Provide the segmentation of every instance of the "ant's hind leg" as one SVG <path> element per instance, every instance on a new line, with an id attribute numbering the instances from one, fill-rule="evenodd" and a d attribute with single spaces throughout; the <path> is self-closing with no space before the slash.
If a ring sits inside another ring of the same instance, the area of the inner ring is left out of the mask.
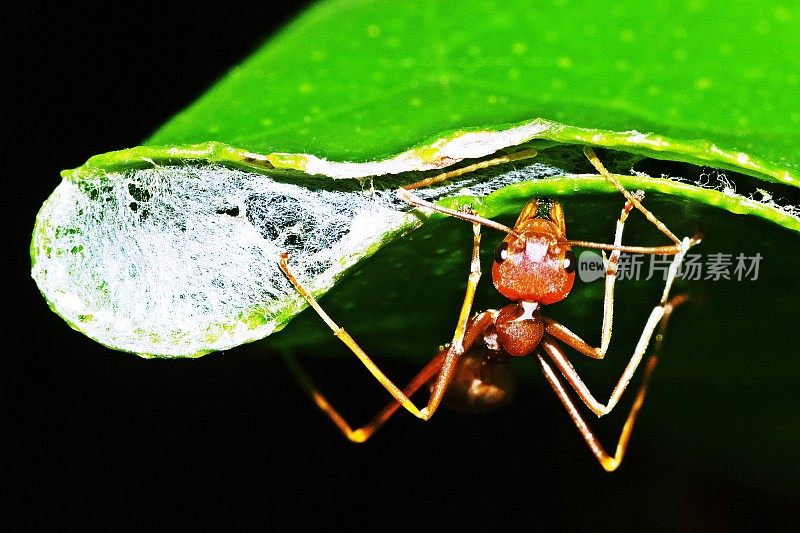
<path id="1" fill-rule="evenodd" d="M 402 405 L 396 401 L 391 401 L 366 424 L 360 428 L 354 429 L 328 400 L 311 378 L 303 369 L 297 359 L 288 352 L 283 352 L 282 358 L 295 379 L 311 398 L 318 408 L 325 413 L 346 438 L 357 443 L 365 442 L 395 414 Z M 451 348 L 441 350 L 406 386 L 402 391 L 409 398 L 441 372 L 445 360 Z M 475 316 L 467 325 L 466 329 L 463 333 L 463 343 L 468 349 L 493 321 L 492 315 L 488 312 L 483 312 Z"/>
<path id="2" fill-rule="evenodd" d="M 282 358 L 295 379 L 311 398 L 318 408 L 325 413 L 346 438 L 353 442 L 361 443 L 366 441 L 396 413 L 402 405 L 396 401 L 391 401 L 380 411 L 375 416 L 372 420 L 360 428 L 354 429 L 349 424 L 333 405 L 332 406 L 308 374 L 304 370 L 295 357 L 287 352 L 283 352 Z M 409 383 L 402 391 L 407 397 L 411 397 L 420 388 L 432 379 L 440 369 L 445 354 L 443 350 L 423 368 Z"/>
<path id="3" fill-rule="evenodd" d="M 470 322 L 469 318 L 477 285 L 481 276 L 480 261 L 480 224 L 473 224 L 474 232 L 470 271 L 466 292 L 453 338 L 441 364 L 441 368 L 426 407 L 420 410 L 413 404 L 408 395 L 398 388 L 377 366 L 347 332 L 336 324 L 322 308 L 307 289 L 301 285 L 288 266 L 288 253 L 282 253 L 278 265 L 296 289 L 307 301 L 334 333 L 361 361 L 378 381 L 389 391 L 393 398 L 414 415 L 424 420 L 428 420 L 439 406 L 459 358 L 474 343 L 477 338 L 493 321 L 489 313 L 481 313 Z M 301 384 L 309 380 L 302 379 L 300 374 L 296 374 Z M 313 391 L 314 387 L 307 387 L 316 401 Z M 329 415 L 337 425 L 336 417 Z"/>
<path id="4" fill-rule="evenodd" d="M 614 456 L 609 455 L 582 416 L 570 398 L 554 371 L 540 354 L 538 358 L 546 378 L 566 409 L 593 453 L 605 470 L 610 472 L 618 468 L 624 456 L 635 423 L 644 401 L 648 389 L 649 383 L 658 361 L 668 321 L 672 312 L 675 308 L 688 300 L 688 296 L 680 295 L 670 300 L 664 307 L 664 311 L 659 321 L 655 348 L 648 359 L 639 389 L 628 415 L 618 440 Z"/>

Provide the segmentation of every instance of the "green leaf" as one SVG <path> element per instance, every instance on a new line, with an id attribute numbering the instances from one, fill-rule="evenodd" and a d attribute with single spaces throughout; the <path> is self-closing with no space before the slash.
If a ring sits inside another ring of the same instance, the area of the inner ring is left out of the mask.
<path id="1" fill-rule="evenodd" d="M 323 2 L 307 12 L 217 84 L 211 91 L 164 126 L 147 141 L 153 145 L 191 144 L 213 139 L 260 153 L 281 152 L 309 153 L 334 159 L 363 161 L 391 156 L 445 131 L 499 126 L 539 117 L 574 126 L 598 130 L 651 132 L 683 142 L 705 138 L 730 153 L 744 152 L 796 178 L 800 163 L 800 66 L 799 15 L 795 6 L 751 0 L 738 3 L 735 10 L 722 0 L 703 2 L 687 1 L 625 2 L 589 9 L 576 3 L 511 1 L 496 2 Z M 648 147 L 660 153 L 658 143 Z"/>
<path id="2" fill-rule="evenodd" d="M 513 189 L 486 199 L 486 216 L 511 215 L 521 206 L 519 198 L 537 194 L 559 196 L 615 193 L 594 176 L 573 144 L 590 144 L 629 153 L 629 158 L 606 154 L 607 164 L 627 174 L 631 166 L 653 158 L 736 171 L 725 174 L 689 166 L 649 165 L 659 173 L 678 173 L 691 183 L 632 176 L 625 186 L 671 195 L 686 213 L 710 226 L 730 216 L 702 205 L 772 221 L 796 235 L 800 228 L 795 210 L 775 203 L 771 196 L 793 196 L 800 163 L 798 56 L 797 12 L 780 6 L 730 10 L 724 3 L 632 3 L 594 11 L 552 4 L 464 2 L 406 3 L 323 2 L 308 11 L 140 146 L 93 157 L 83 167 L 63 173 L 65 180 L 40 212 L 32 244 L 34 275 L 50 305 L 73 326 L 112 348 L 159 356 L 199 355 L 260 338 L 281 327 L 301 307 L 272 260 L 280 248 L 292 250 L 302 278 L 319 294 L 330 288 L 351 266 L 422 222 L 385 199 L 375 203 L 359 186 L 325 178 L 374 177 L 370 184 L 378 193 L 466 159 L 489 158 L 499 150 L 536 146 L 543 165 L 526 166 L 521 177 L 501 167 L 476 176 L 489 181 L 482 195 L 510 182 Z M 334 229 L 326 211 L 359 202 L 384 209 L 365 234 L 332 252 L 341 233 L 356 234 L 355 211 L 349 210 Z M 254 182 L 285 202 L 271 211 L 248 205 L 266 194 Z M 596 225 L 591 212 L 571 230 L 577 234 Z M 692 186 L 710 176 L 720 178 L 715 190 Z M 283 183 L 299 185 L 292 194 L 274 192 Z M 220 232 L 220 221 L 232 222 L 228 233 Z M 302 233 L 322 236 L 310 244 Z M 519 181 L 547 177 L 530 185 Z M 735 195 L 730 180 L 744 192 Z"/>

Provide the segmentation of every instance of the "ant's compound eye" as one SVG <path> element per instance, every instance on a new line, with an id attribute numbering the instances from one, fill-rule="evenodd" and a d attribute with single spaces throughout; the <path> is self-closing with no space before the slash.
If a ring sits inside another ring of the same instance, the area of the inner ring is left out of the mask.
<path id="1" fill-rule="evenodd" d="M 577 264 L 577 259 L 574 253 L 570 250 L 565 253 L 563 261 L 563 266 L 564 270 L 568 273 L 572 273 L 576 270 Z"/>
<path id="2" fill-rule="evenodd" d="M 507 259 L 508 255 L 508 243 L 503 240 L 496 250 L 494 259 L 496 263 L 501 264 Z"/>

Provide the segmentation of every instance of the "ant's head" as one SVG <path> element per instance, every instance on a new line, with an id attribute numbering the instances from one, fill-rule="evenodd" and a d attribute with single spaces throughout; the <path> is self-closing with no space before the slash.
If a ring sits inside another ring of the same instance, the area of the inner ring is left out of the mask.
<path id="1" fill-rule="evenodd" d="M 493 282 L 498 291 L 511 300 L 517 301 L 536 302 L 546 305 L 560 301 L 568 295 L 574 283 L 577 259 L 566 239 L 563 209 L 559 203 L 548 199 L 535 199 L 528 202 L 514 225 L 514 233 L 507 236 L 497 249 L 492 269 Z"/>

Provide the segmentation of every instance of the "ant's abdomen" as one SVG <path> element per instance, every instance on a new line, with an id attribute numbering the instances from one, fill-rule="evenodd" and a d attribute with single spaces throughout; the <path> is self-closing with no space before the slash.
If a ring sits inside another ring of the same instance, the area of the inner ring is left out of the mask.
<path id="1" fill-rule="evenodd" d="M 500 362 L 492 356 L 491 351 L 480 345 L 476 345 L 461 356 L 443 401 L 446 407 L 459 412 L 470 413 L 481 413 L 493 411 L 507 404 L 514 397 L 516 390 L 516 379 L 509 365 L 504 361 Z"/>

